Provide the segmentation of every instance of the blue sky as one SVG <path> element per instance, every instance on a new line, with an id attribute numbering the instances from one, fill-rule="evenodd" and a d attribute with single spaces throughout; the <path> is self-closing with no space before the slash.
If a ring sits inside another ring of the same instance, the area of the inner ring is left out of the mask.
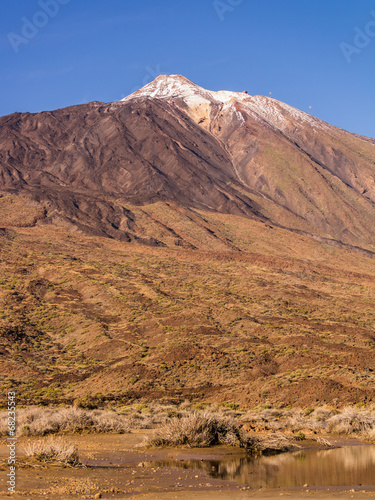
<path id="1" fill-rule="evenodd" d="M 314 115 L 330 123 L 351 131 L 375 138 L 375 1 L 363 0 L 198 0 L 2 0 L 1 32 L 0 115 L 21 111 L 37 112 L 95 100 L 107 102 L 122 98 L 160 74 L 182 74 L 201 86 L 214 90 L 246 90 L 251 94 L 269 95 L 305 111 L 311 106 Z M 341 43 L 345 43 L 346 57 L 342 50 Z"/>

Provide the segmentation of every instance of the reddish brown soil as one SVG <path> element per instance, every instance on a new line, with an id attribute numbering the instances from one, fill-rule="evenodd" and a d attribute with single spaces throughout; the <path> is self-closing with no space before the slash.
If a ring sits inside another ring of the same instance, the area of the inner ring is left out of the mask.
<path id="1" fill-rule="evenodd" d="M 2 259 L 0 290 L 2 316 L 0 320 L 1 377 L 3 386 L 17 390 L 19 403 L 71 403 L 78 396 L 99 405 L 111 401 L 122 403 L 142 399 L 170 401 L 210 401 L 239 403 L 243 406 L 266 405 L 308 407 L 327 403 L 334 406 L 374 401 L 374 291 L 375 260 L 323 245 L 294 236 L 294 256 L 285 257 L 276 247 L 269 256 L 248 252 L 202 252 L 197 250 L 154 248 L 74 235 L 51 226 L 49 228 L 9 229 L 0 241 Z M 321 249 L 314 261 L 303 256 L 307 248 L 312 256 L 316 250 L 315 245 Z M 267 243 L 267 234 L 259 232 L 258 246 Z"/>

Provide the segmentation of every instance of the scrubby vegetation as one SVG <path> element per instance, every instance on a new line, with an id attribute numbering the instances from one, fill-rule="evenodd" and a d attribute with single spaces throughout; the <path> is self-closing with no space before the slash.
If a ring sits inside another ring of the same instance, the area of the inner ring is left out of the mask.
<path id="1" fill-rule="evenodd" d="M 338 435 L 346 435 L 355 437 L 366 440 L 375 440 L 375 407 L 369 407 L 369 409 L 350 407 L 346 407 L 340 410 L 335 410 L 327 408 L 318 408 L 314 409 L 310 408 L 306 410 L 298 409 L 288 409 L 284 410 L 274 409 L 265 409 L 258 411 L 248 411 L 243 413 L 240 418 L 248 430 L 257 431 L 290 431 L 294 433 L 294 437 L 301 440 L 302 435 L 306 437 L 303 431 L 309 431 L 315 434 L 319 439 L 319 433 Z"/>
<path id="2" fill-rule="evenodd" d="M 246 433 L 242 431 L 238 423 L 233 418 L 225 417 L 223 414 L 205 411 L 201 412 L 193 412 L 181 418 L 174 417 L 157 431 L 153 437 L 147 442 L 151 446 L 163 446 L 165 445 L 172 446 L 206 447 L 221 444 L 226 444 L 232 446 L 237 446 L 253 450 L 257 449 L 257 440 L 248 437 Z"/>
<path id="3" fill-rule="evenodd" d="M 279 434 L 270 434 L 266 436 L 249 435 L 243 428 L 241 421 L 235 417 L 227 415 L 222 412 L 200 411 L 194 411 L 180 418 L 174 417 L 162 426 L 158 428 L 154 435 L 146 441 L 148 446 L 168 446 L 207 447 L 215 445 L 225 445 L 244 448 L 250 453 L 257 454 L 268 454 L 291 450 L 297 447 L 292 438 Z"/>
<path id="4" fill-rule="evenodd" d="M 342 434 L 359 436 L 371 440 L 375 440 L 375 413 L 364 410 L 359 411 L 353 408 L 348 407 L 338 414 L 330 418 L 327 422 L 327 432 L 334 434 Z"/>
<path id="5" fill-rule="evenodd" d="M 85 410 L 72 407 L 72 408 L 47 409 L 34 407 L 34 408 L 17 410 L 17 431 L 20 436 L 41 436 L 56 433 L 73 433 L 85 431 L 94 432 L 105 432 L 122 433 L 129 432 L 130 428 L 130 419 L 124 416 L 119 415 L 115 412 L 102 410 Z M 7 417 L 4 413 L 0 420 L 0 429 L 1 435 L 6 435 L 7 429 Z"/>
<path id="6" fill-rule="evenodd" d="M 50 436 L 49 438 L 42 440 L 34 441 L 26 445 L 24 449 L 26 456 L 35 458 L 39 461 L 44 462 L 56 462 L 63 465 L 75 466 L 79 464 L 79 460 L 78 451 L 76 446 L 66 441 L 61 437 L 56 437 Z"/>
<path id="7" fill-rule="evenodd" d="M 345 435 L 364 440 L 375 440 L 375 408 L 367 410 L 360 408 L 349 407 L 341 410 L 335 410 L 327 408 L 293 409 L 261 409 L 245 411 L 235 410 L 222 406 L 217 408 L 215 412 L 205 411 L 189 413 L 172 418 L 157 430 L 155 436 L 149 439 L 149 444 L 155 446 L 209 446 L 213 444 L 227 444 L 245 447 L 265 453 L 280 451 L 286 451 L 297 446 L 296 443 L 309 439 L 316 441 L 323 446 L 330 446 L 329 440 L 323 435 Z"/>
<path id="8" fill-rule="evenodd" d="M 102 433 L 126 433 L 133 429 L 156 429 L 155 434 L 149 443 L 156 446 L 164 445 L 207 446 L 222 444 L 252 448 L 257 438 L 258 448 L 262 449 L 264 443 L 259 441 L 259 434 L 268 434 L 266 449 L 272 449 L 272 440 L 280 443 L 280 436 L 287 436 L 289 441 L 302 441 L 306 439 L 320 440 L 324 444 L 324 435 L 347 435 L 370 441 L 375 439 L 375 407 L 346 407 L 340 410 L 324 407 L 301 409 L 297 408 L 277 409 L 259 407 L 251 410 L 241 409 L 233 403 L 209 404 L 194 405 L 187 401 L 178 405 L 164 405 L 152 402 L 121 406 L 101 410 L 97 409 L 92 410 L 74 407 L 62 407 L 52 408 L 32 407 L 17 410 L 17 436 L 42 436 L 50 434 L 61 434 L 87 432 Z M 5 436 L 7 432 L 7 412 L 0 412 L 0 436 Z"/>

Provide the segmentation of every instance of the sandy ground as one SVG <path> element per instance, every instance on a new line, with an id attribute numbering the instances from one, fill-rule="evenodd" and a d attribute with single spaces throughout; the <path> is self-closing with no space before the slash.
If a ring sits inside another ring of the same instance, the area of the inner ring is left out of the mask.
<path id="1" fill-rule="evenodd" d="M 366 499 L 375 497 L 375 492 L 366 492 L 354 490 L 306 491 L 274 490 L 270 490 L 263 492 L 258 490 L 253 492 L 249 491 L 218 491 L 196 492 L 188 492 L 173 493 L 173 492 L 157 494 L 147 494 L 127 497 L 132 499 L 169 500 L 175 499 L 210 500 L 219 499 L 228 500 L 232 499 L 237 500 L 243 500 L 253 498 L 257 498 L 267 500 L 278 498 L 290 498 L 294 500 L 315 499 L 324 500 L 339 499 L 343 500 L 356 499 Z"/>
<path id="2" fill-rule="evenodd" d="M 18 440 L 17 494 L 6 494 L 6 475 L 9 470 L 6 461 L 8 451 L 2 439 L 0 449 L 0 498 L 57 500 L 105 498 L 110 499 L 179 499 L 209 500 L 224 499 L 244 499 L 251 498 L 270 499 L 284 497 L 299 499 L 315 498 L 320 500 L 336 498 L 345 499 L 362 499 L 375 497 L 375 486 L 371 488 L 355 487 L 310 489 L 309 487 L 301 488 L 254 489 L 238 482 L 212 478 L 203 469 L 193 468 L 159 467 L 153 461 L 168 460 L 214 460 L 245 456 L 242 450 L 223 447 L 217 447 L 210 449 L 146 449 L 141 446 L 145 437 L 151 430 L 121 435 L 80 435 L 68 436 L 67 440 L 75 442 L 78 446 L 80 457 L 85 466 L 76 468 L 65 468 L 51 465 L 46 466 L 22 457 L 22 448 L 28 440 L 24 438 Z"/>

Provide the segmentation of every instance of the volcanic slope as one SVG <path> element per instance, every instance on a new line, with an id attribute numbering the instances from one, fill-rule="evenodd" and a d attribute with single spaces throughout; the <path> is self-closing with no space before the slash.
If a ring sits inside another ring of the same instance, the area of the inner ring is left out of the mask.
<path id="1" fill-rule="evenodd" d="M 5 390 L 16 390 L 18 401 L 26 404 L 71 403 L 78 398 L 90 405 L 150 400 L 182 402 L 187 399 L 193 402 L 212 401 L 251 405 L 315 407 L 324 404 L 335 406 L 375 402 L 375 259 L 326 245 L 311 239 L 253 221 L 241 225 L 242 217 L 230 216 L 235 227 L 236 240 L 254 251 L 206 251 L 176 247 L 159 248 L 79 234 L 52 225 L 26 228 L 13 227 L 0 231 L 0 386 Z"/>
<path id="2" fill-rule="evenodd" d="M 82 396 L 95 404 L 150 399 L 235 402 L 243 405 L 312 406 L 326 403 L 336 406 L 374 401 L 375 292 L 374 141 L 342 131 L 273 99 L 232 92 L 210 92 L 179 76 L 162 76 L 121 102 L 105 104 L 96 102 L 41 114 L 14 114 L 0 119 L 0 385 L 17 391 L 19 399 L 29 404 L 70 403 Z"/>
<path id="3" fill-rule="evenodd" d="M 53 224 L 91 235 L 149 244 L 209 249 L 213 240 L 222 250 L 245 250 L 238 241 L 234 244 L 231 225 L 251 221 L 308 236 L 325 243 L 370 253 L 375 251 L 375 141 L 343 131 L 274 99 L 242 93 L 206 90 L 178 75 L 163 75 L 122 101 L 105 104 L 96 102 L 38 114 L 18 113 L 0 118 L 0 189 L 3 205 L 15 204 L 4 222 L 16 226 Z M 227 222 L 221 216 L 235 217 Z"/>

